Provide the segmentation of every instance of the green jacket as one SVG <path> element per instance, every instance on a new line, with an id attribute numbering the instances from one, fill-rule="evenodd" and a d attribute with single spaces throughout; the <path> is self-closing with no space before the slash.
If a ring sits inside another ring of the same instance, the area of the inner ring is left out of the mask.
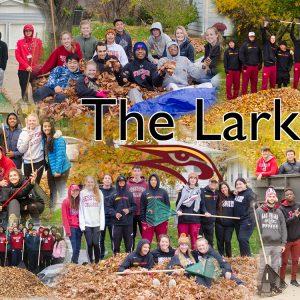
<path id="1" fill-rule="evenodd" d="M 80 44 L 80 48 L 83 56 L 83 59 L 88 60 L 89 60 L 92 58 L 95 51 L 98 40 L 92 36 L 88 37 L 90 38 L 85 38 L 81 35 L 74 38 Z"/>

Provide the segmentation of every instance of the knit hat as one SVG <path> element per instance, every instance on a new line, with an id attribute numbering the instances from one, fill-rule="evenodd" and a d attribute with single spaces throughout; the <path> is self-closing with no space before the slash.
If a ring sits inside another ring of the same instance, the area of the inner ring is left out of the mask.
<path id="1" fill-rule="evenodd" d="M 137 49 L 141 48 L 145 50 L 146 51 L 147 51 L 147 47 L 145 43 L 143 42 L 136 42 L 134 46 L 134 53 Z"/>
<path id="2" fill-rule="evenodd" d="M 105 36 L 110 33 L 113 33 L 116 37 L 116 31 L 114 29 L 110 28 L 106 30 L 105 35 Z"/>
<path id="3" fill-rule="evenodd" d="M 179 238 L 178 240 L 178 244 L 190 244 L 190 240 L 188 236 L 187 237 L 185 233 L 182 233 Z"/>
<path id="4" fill-rule="evenodd" d="M 198 179 L 198 175 L 194 172 L 193 172 L 188 175 L 188 179 L 191 179 L 189 178 L 194 177 Z"/>
<path id="5" fill-rule="evenodd" d="M 217 182 L 218 183 L 219 182 L 218 177 L 214 175 L 215 176 L 212 176 L 209 180 L 209 182 Z"/>
<path id="6" fill-rule="evenodd" d="M 276 192 L 273 187 L 269 187 L 266 191 L 265 197 L 264 208 L 265 211 L 268 211 L 267 204 L 267 198 L 271 195 L 275 195 L 276 199 L 275 201 L 276 203 L 275 208 L 279 208 L 278 204 L 278 200 Z"/>

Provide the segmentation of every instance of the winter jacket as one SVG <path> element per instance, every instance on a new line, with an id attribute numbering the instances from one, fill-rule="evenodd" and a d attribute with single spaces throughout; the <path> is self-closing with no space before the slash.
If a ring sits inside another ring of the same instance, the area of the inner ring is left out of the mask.
<path id="1" fill-rule="evenodd" d="M 166 47 L 167 57 L 160 58 L 157 67 L 159 68 L 168 61 L 176 61 L 176 67 L 173 75 L 169 75 L 167 72 L 164 78 L 162 86 L 165 87 L 170 83 L 174 83 L 180 87 L 184 87 L 189 85 L 189 79 L 191 78 L 196 79 L 200 78 L 201 74 L 201 69 L 199 65 L 193 63 L 186 57 L 180 55 L 179 47 L 176 42 L 172 42 L 167 43 L 167 49 Z M 169 53 L 169 49 L 172 45 L 176 45 L 178 49 L 178 54 L 174 57 Z"/>
<path id="2" fill-rule="evenodd" d="M 143 240 L 140 240 L 137 246 L 135 251 L 129 254 L 119 268 L 118 272 L 123 272 L 124 270 L 129 269 L 135 267 L 140 267 L 145 268 L 149 270 L 149 269 L 153 268 L 154 264 L 153 255 L 149 252 L 147 255 L 143 256 L 140 253 L 142 248 L 144 244 L 149 244 L 149 241 L 145 239 L 141 239 Z"/>
<path id="3" fill-rule="evenodd" d="M 160 180 L 158 175 L 157 174 L 153 174 L 149 176 L 149 186 L 148 190 L 147 190 L 142 193 L 141 200 L 141 220 L 146 223 L 146 216 L 147 208 L 149 201 L 159 201 L 163 202 L 166 206 L 170 207 L 170 203 L 168 194 L 166 190 L 162 188 L 160 188 Z M 157 180 L 157 184 L 155 188 L 153 188 L 150 184 L 150 180 L 153 175 Z M 154 210 L 154 214 L 157 213 Z"/>
<path id="4" fill-rule="evenodd" d="M 33 251 L 39 251 L 40 243 L 40 237 L 38 235 L 34 236 L 30 234 L 29 236 L 25 238 L 26 246 L 27 250 L 29 253 Z"/>
<path id="5" fill-rule="evenodd" d="M 277 73 L 286 72 L 290 72 L 292 68 L 293 64 L 293 57 L 291 53 L 290 54 L 290 49 L 286 49 L 286 51 L 283 51 L 279 48 L 277 52 L 277 58 L 276 63 Z"/>
<path id="6" fill-rule="evenodd" d="M 8 49 L 7 44 L 3 41 L 1 41 L 1 31 L 0 34 L 0 69 L 4 70 L 5 71 L 7 65 L 8 55 Z"/>
<path id="7" fill-rule="evenodd" d="M 207 212 L 213 215 L 216 215 L 217 206 L 217 202 L 219 195 L 217 189 L 216 191 L 212 191 L 209 186 L 207 186 L 201 190 L 201 202 L 203 202 L 202 206 L 201 207 L 201 212 L 203 213 Z M 212 217 L 207 217 L 209 218 L 204 217 L 202 218 L 201 219 L 201 224 L 211 224 L 215 222 L 216 218 Z"/>
<path id="8" fill-rule="evenodd" d="M 190 40 L 186 38 L 179 46 L 180 48 L 180 56 L 182 56 L 186 57 L 193 63 L 194 63 L 195 57 L 195 51 L 193 46 Z M 178 41 L 176 40 L 174 41 L 178 43 Z"/>
<path id="9" fill-rule="evenodd" d="M 134 60 L 126 65 L 121 71 L 122 76 L 128 79 L 131 83 L 135 83 L 142 87 L 146 88 L 148 90 L 154 90 L 154 86 L 155 87 L 161 86 L 163 81 L 164 77 L 158 74 L 156 66 L 148 61 L 147 58 L 148 54 L 146 50 L 146 55 L 144 59 L 138 60 L 134 52 Z"/>
<path id="10" fill-rule="evenodd" d="M 69 187 L 68 192 L 68 196 L 62 203 L 62 223 L 64 227 L 66 234 L 66 236 L 71 236 L 71 228 L 79 228 L 79 206 L 78 209 L 74 208 L 70 208 L 70 203 L 71 191 Z"/>
<path id="11" fill-rule="evenodd" d="M 44 251 L 51 251 L 53 250 L 54 242 L 55 242 L 54 237 L 50 234 L 46 235 L 48 236 L 42 236 L 41 246 L 41 250 Z"/>
<path id="12" fill-rule="evenodd" d="M 78 96 L 80 98 L 86 98 L 88 97 L 95 98 L 97 93 L 99 90 L 99 85 L 96 83 L 97 79 L 98 78 L 94 78 L 92 79 L 86 76 L 82 76 L 78 81 L 76 84 L 75 88 Z"/>
<path id="13" fill-rule="evenodd" d="M 146 182 L 144 177 L 141 177 L 141 180 L 138 182 L 134 181 L 134 177 L 130 177 L 127 182 L 126 186 L 127 190 L 133 194 L 134 201 L 136 204 L 136 210 L 134 211 L 134 215 L 140 215 L 140 208 L 141 196 L 144 191 L 148 189 L 148 183 Z"/>
<path id="14" fill-rule="evenodd" d="M 294 30 L 295 28 L 295 24 L 292 24 L 291 30 L 290 32 L 290 36 L 292 41 L 294 45 L 294 59 L 295 63 L 300 63 L 300 39 L 296 39 Z"/>
<path id="15" fill-rule="evenodd" d="M 2 251 L 2 253 L 6 251 L 6 246 L 7 238 L 5 233 L 1 233 L 0 236 L 0 254 Z"/>
<path id="16" fill-rule="evenodd" d="M 117 32 L 116 35 L 115 40 L 116 44 L 118 44 L 123 47 L 124 50 L 127 56 L 128 60 L 131 60 L 132 56 L 132 42 L 130 34 L 126 31 L 122 31 L 124 32 L 121 34 Z"/>
<path id="17" fill-rule="evenodd" d="M 6 120 L 7 125 L 4 127 L 6 135 L 7 147 L 9 151 L 13 151 L 14 155 L 11 159 L 15 164 L 17 168 L 17 169 L 21 169 L 22 165 L 22 158 L 23 154 L 18 151 L 17 145 L 19 137 L 22 131 L 22 130 L 19 124 L 18 117 L 15 113 L 9 113 Z M 17 124 L 15 129 L 11 130 L 8 125 L 8 119 L 11 114 L 15 116 L 17 120 Z"/>
<path id="18" fill-rule="evenodd" d="M 236 217 L 240 217 L 240 220 L 237 222 L 241 222 L 246 221 L 246 222 L 251 221 L 254 225 L 253 220 L 254 222 L 253 215 L 253 205 L 256 201 L 256 194 L 249 188 L 247 188 L 247 189 L 238 193 L 235 197 L 234 202 L 234 206 L 233 215 Z"/>
<path id="19" fill-rule="evenodd" d="M 239 51 L 239 57 L 241 62 L 243 66 L 261 66 L 262 64 L 262 52 L 256 40 L 253 41 L 253 42 L 248 39 L 242 46 Z"/>
<path id="20" fill-rule="evenodd" d="M 54 68 L 50 73 L 50 75 L 46 84 L 44 85 L 46 86 L 52 89 L 53 89 L 57 86 L 59 86 L 63 89 L 67 88 L 70 84 L 70 81 L 78 81 L 81 77 L 82 76 L 80 72 L 79 68 L 74 72 L 70 71 L 67 66 L 61 66 Z"/>
<path id="21" fill-rule="evenodd" d="M 221 197 L 223 196 L 224 198 L 224 202 L 223 200 L 222 203 L 217 203 L 217 205 L 220 204 L 221 206 L 222 207 L 217 207 L 217 213 L 218 215 L 229 216 L 233 216 L 234 212 L 234 200 L 235 196 L 232 194 L 227 197 L 225 197 L 224 196 L 219 194 L 219 202 L 221 201 L 220 198 Z M 233 219 L 220 218 L 216 218 L 216 221 L 217 223 L 227 227 L 234 226 L 234 222 Z"/>
<path id="22" fill-rule="evenodd" d="M 22 233 L 18 233 L 18 234 L 13 233 L 10 238 L 10 242 L 11 250 L 22 250 L 23 248 L 23 242 L 24 238 Z"/>
<path id="23" fill-rule="evenodd" d="M 23 153 L 23 161 L 27 164 L 31 162 L 31 157 L 33 162 L 34 163 L 39 162 L 44 160 L 44 156 L 42 138 L 41 126 L 39 125 L 33 130 L 28 131 L 26 127 L 22 129 L 22 131 L 20 134 L 19 139 L 17 144 L 17 148 L 20 153 Z M 31 151 L 29 151 L 29 142 L 31 146 Z"/>
<path id="24" fill-rule="evenodd" d="M 56 138 L 54 136 L 53 147 L 53 151 L 48 151 L 48 162 L 53 176 L 56 173 L 62 174 L 68 171 L 71 167 L 71 165 L 66 152 L 66 143 L 63 137 L 61 136 L 60 136 Z M 45 139 L 43 139 L 44 145 L 44 149 L 45 147 Z"/>
<path id="25" fill-rule="evenodd" d="M 278 172 L 278 168 L 277 161 L 275 157 L 271 156 L 272 157 L 269 157 L 268 161 L 266 161 L 262 158 L 259 159 L 256 164 L 256 176 L 259 176 L 257 175 L 262 174 L 263 177 L 267 177 L 272 175 L 276 175 Z"/>
<path id="26" fill-rule="evenodd" d="M 4 179 L 7 180 L 8 180 L 8 174 L 11 169 L 16 168 L 16 167 L 13 161 L 9 158 L 5 156 L 5 152 L 0 145 L 0 150 L 2 153 L 2 155 L 0 161 L 0 181 Z"/>
<path id="27" fill-rule="evenodd" d="M 18 40 L 16 46 L 15 51 L 15 55 L 16 59 L 19 63 L 18 70 L 25 70 L 29 67 L 32 66 L 33 70 L 37 71 L 39 61 L 43 53 L 43 49 L 42 42 L 39 38 L 34 37 L 34 27 L 30 24 L 28 24 L 23 27 L 23 30 L 24 38 Z M 25 37 L 25 29 L 28 29 L 32 30 L 32 37 Z"/>
<path id="28" fill-rule="evenodd" d="M 261 233 L 264 244 L 268 246 L 273 246 L 278 245 L 285 246 L 287 239 L 287 231 L 285 219 L 282 212 L 279 208 L 271 208 L 264 205 L 256 209 L 256 212 Z"/>
<path id="29" fill-rule="evenodd" d="M 128 59 L 126 54 L 122 46 L 119 45 L 114 42 L 113 44 L 109 45 L 107 45 L 107 53 L 111 56 L 115 56 L 120 62 L 123 67 L 128 63 Z"/>
<path id="30" fill-rule="evenodd" d="M 241 63 L 239 57 L 239 49 L 236 47 L 233 49 L 229 47 L 225 50 L 224 55 L 224 65 L 225 73 L 227 73 L 230 71 L 228 70 L 240 71 L 241 69 Z"/>
<path id="31" fill-rule="evenodd" d="M 80 49 L 82 53 L 82 58 L 88 61 L 89 60 L 92 58 L 97 45 L 98 41 L 95 37 L 91 36 L 87 38 L 86 38 L 81 35 L 78 36 L 74 38 L 78 43 L 80 45 Z"/>
<path id="32" fill-rule="evenodd" d="M 278 173 L 281 174 L 299 174 L 300 172 L 300 162 L 295 160 L 294 161 L 293 163 L 287 161 L 280 166 Z"/>
<path id="33" fill-rule="evenodd" d="M 45 74 L 49 72 L 56 67 L 60 66 L 64 66 L 66 62 L 66 59 L 69 55 L 73 53 L 72 51 L 68 51 L 62 44 L 61 46 L 57 47 L 51 54 L 43 66 L 38 73 L 38 75 Z M 80 46 L 76 41 L 75 43 L 75 49 L 74 53 L 78 55 L 81 60 L 82 58 L 82 53 L 80 47 Z"/>
<path id="34" fill-rule="evenodd" d="M 158 248 L 152 251 L 151 252 L 152 255 L 154 260 L 154 263 L 162 263 L 166 260 L 171 259 L 175 254 L 175 249 L 169 247 L 169 252 L 163 252 L 158 246 Z"/>
<path id="35" fill-rule="evenodd" d="M 54 243 L 52 256 L 54 257 L 52 258 L 65 258 L 66 254 L 66 243 L 63 239 L 59 241 L 55 241 Z"/>
<path id="36" fill-rule="evenodd" d="M 275 43 L 273 44 L 268 40 L 267 35 L 267 29 L 268 28 L 264 27 L 262 28 L 261 29 L 262 34 L 263 50 L 262 48 L 263 56 L 264 66 L 274 66 L 276 63 L 276 55 L 278 47 Z"/>
<path id="37" fill-rule="evenodd" d="M 110 199 L 112 195 L 116 190 L 112 185 L 109 189 L 106 189 L 102 187 L 100 189 L 102 192 L 104 199 L 104 204 L 105 216 L 106 218 L 110 218 L 109 207 L 109 205 Z"/>
<path id="38" fill-rule="evenodd" d="M 133 214 L 136 208 L 136 205 L 133 198 L 133 194 L 126 189 L 126 184 L 124 187 L 120 187 L 119 182 L 121 178 L 120 175 L 117 179 L 116 184 L 116 190 L 115 192 L 111 194 L 110 200 L 108 204 L 108 210 L 110 214 L 111 218 L 115 225 L 122 226 L 132 225 L 133 223 Z M 118 213 L 119 213 L 123 216 L 118 220 L 116 217 L 117 212 Z M 130 213 L 126 214 L 124 213 L 123 209 L 128 209 Z"/>
<path id="39" fill-rule="evenodd" d="M 161 23 L 160 22 L 156 22 L 151 25 L 150 33 L 152 29 L 156 29 L 160 30 L 161 35 L 157 38 L 156 38 L 151 34 L 146 43 L 148 50 L 148 60 L 152 63 L 155 59 L 152 55 L 151 50 L 154 50 L 155 54 L 160 58 L 165 57 L 166 55 L 166 46 L 168 42 L 171 42 L 171 38 L 163 32 Z"/>
<path id="40" fill-rule="evenodd" d="M 300 212 L 300 205 L 299 203 L 295 203 L 291 206 L 290 207 L 288 201 L 284 200 L 281 203 L 280 209 L 282 210 L 286 222 L 287 230 L 287 242 L 293 242 L 300 239 L 300 217 L 296 217 L 294 213 L 298 208 Z"/>
<path id="41" fill-rule="evenodd" d="M 208 72 L 211 76 L 215 76 L 218 72 L 217 67 L 221 60 L 221 48 L 219 43 L 213 46 L 209 43 L 208 43 L 204 45 L 205 50 L 204 57 L 202 60 L 203 63 L 208 57 L 211 59 L 211 62 L 209 66 L 209 70 Z"/>

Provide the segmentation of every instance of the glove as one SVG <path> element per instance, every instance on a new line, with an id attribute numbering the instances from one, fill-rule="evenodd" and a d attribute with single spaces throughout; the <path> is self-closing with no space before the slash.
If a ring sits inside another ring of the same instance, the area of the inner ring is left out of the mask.
<path id="1" fill-rule="evenodd" d="M 101 91 L 100 91 L 96 93 L 96 97 L 103 98 L 107 98 L 108 96 L 108 91 L 104 90 L 103 90 Z"/>
<path id="2" fill-rule="evenodd" d="M 247 66 L 245 65 L 243 65 L 243 70 L 247 70 Z"/>

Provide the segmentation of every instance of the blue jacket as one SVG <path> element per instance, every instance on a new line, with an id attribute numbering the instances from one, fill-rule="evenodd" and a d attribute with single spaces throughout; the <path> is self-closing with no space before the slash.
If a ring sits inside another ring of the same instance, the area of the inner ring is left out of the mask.
<path id="1" fill-rule="evenodd" d="M 35 237 L 31 235 L 29 235 L 25 238 L 26 242 L 27 249 L 30 253 L 30 251 L 37 251 L 39 250 L 40 242 L 40 238 L 37 234 Z"/>
<path id="2" fill-rule="evenodd" d="M 53 89 L 57 86 L 59 86 L 63 89 L 67 88 L 70 85 L 69 81 L 71 80 L 78 81 L 81 76 L 82 76 L 80 72 L 79 67 L 75 72 L 71 72 L 67 67 L 68 66 L 58 66 L 51 71 L 50 74 L 48 81 L 45 85 L 46 86 Z"/>
<path id="3" fill-rule="evenodd" d="M 57 138 L 54 138 L 53 151 L 53 152 L 48 151 L 48 158 L 50 167 L 52 174 L 56 173 L 60 173 L 61 174 L 65 172 L 70 169 L 71 165 L 66 153 L 66 143 L 63 137 L 61 136 Z"/>

